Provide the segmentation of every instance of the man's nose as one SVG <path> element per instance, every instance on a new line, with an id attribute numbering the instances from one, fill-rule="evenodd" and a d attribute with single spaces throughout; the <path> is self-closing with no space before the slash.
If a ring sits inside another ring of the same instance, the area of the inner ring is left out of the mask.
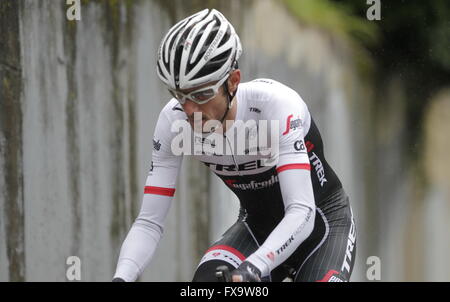
<path id="1" fill-rule="evenodd" d="M 184 111 L 188 116 L 189 117 L 194 116 L 192 115 L 196 112 L 200 112 L 199 105 L 194 102 L 190 100 L 186 100 L 186 101 L 182 106 Z"/>

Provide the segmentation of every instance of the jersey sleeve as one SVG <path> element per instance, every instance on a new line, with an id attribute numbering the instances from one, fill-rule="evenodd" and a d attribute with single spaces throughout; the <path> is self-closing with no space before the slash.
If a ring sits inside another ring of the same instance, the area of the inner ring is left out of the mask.
<path id="1" fill-rule="evenodd" d="M 283 218 L 260 247 L 246 259 L 256 266 L 262 272 L 262 276 L 266 276 L 276 267 L 285 261 L 311 233 L 314 227 L 315 212 L 316 210 L 313 190 L 310 173 L 310 164 L 304 140 L 305 132 L 305 127 L 310 121 L 310 116 L 306 105 L 301 98 L 295 91 L 283 86 L 276 90 L 270 101 L 270 116 L 265 116 L 269 120 L 279 120 L 278 134 L 279 142 L 276 168 L 278 175 L 284 206 L 285 213 Z"/>
<path id="2" fill-rule="evenodd" d="M 138 278 L 150 261 L 162 236 L 164 228 L 164 221 L 170 208 L 175 193 L 176 181 L 182 161 L 182 156 L 175 156 L 171 150 L 171 143 L 174 133 L 170 132 L 171 126 L 169 115 L 171 109 L 166 107 L 161 112 L 156 126 L 153 141 L 153 147 L 151 167 L 145 183 L 143 200 L 139 215 L 133 224 L 122 245 L 116 270 L 114 277 L 118 277 L 128 281 L 134 281 Z"/>

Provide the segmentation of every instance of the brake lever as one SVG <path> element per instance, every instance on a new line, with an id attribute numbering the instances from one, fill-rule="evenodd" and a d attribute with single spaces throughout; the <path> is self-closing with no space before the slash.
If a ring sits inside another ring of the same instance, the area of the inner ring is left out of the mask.
<path id="1" fill-rule="evenodd" d="M 216 271 L 215 275 L 217 278 L 219 283 L 220 282 L 231 282 L 231 273 L 228 267 L 224 265 L 216 267 Z"/>

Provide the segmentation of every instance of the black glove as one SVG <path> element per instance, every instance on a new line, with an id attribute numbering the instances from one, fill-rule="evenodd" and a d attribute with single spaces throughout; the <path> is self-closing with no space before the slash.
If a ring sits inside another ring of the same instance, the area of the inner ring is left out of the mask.
<path id="1" fill-rule="evenodd" d="M 117 277 L 115 278 L 113 278 L 112 282 L 124 282 L 126 281 L 121 278 Z"/>
<path id="2" fill-rule="evenodd" d="M 235 280 L 234 282 L 261 282 L 261 273 L 258 268 L 257 269 L 254 265 L 247 261 L 244 261 L 238 268 L 231 272 L 231 277 L 232 281 Z"/>

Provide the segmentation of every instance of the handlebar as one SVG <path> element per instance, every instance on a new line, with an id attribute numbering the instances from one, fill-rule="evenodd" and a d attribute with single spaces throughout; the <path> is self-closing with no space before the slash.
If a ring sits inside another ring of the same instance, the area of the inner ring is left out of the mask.
<path id="1" fill-rule="evenodd" d="M 217 278 L 219 283 L 220 282 L 231 282 L 231 273 L 228 267 L 224 265 L 216 267 L 216 271 L 215 275 Z"/>

